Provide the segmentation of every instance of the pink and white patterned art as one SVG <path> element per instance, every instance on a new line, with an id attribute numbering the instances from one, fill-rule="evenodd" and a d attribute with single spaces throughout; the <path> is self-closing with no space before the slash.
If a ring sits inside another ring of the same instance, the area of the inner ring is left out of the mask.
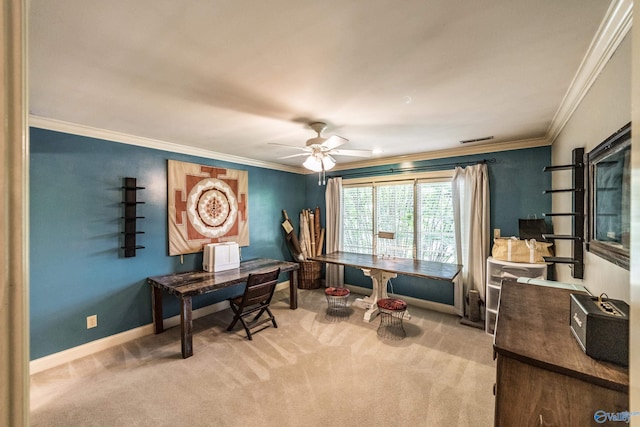
<path id="1" fill-rule="evenodd" d="M 242 246 L 249 246 L 248 209 L 248 172 L 244 171 L 169 160 L 168 165 L 168 216 L 169 238 L 169 255 L 178 255 L 202 251 L 204 244 L 233 241 Z"/>

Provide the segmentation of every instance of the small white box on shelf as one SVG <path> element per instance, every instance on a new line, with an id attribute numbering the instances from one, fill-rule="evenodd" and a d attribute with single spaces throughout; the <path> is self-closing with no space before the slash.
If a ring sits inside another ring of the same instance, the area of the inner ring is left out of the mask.
<path id="1" fill-rule="evenodd" d="M 240 260 L 239 257 L 239 245 L 235 242 L 227 242 L 225 243 L 215 243 L 205 245 L 203 249 L 203 270 L 210 272 L 215 272 L 233 269 L 239 267 Z"/>

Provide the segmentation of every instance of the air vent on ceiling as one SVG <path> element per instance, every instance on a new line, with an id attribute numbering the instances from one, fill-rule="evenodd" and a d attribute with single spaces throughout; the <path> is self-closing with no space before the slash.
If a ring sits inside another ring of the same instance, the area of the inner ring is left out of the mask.
<path id="1" fill-rule="evenodd" d="M 489 136 L 487 137 L 477 138 L 473 139 L 465 140 L 460 141 L 461 144 L 463 144 L 477 142 L 490 140 L 494 138 L 494 136 Z"/>

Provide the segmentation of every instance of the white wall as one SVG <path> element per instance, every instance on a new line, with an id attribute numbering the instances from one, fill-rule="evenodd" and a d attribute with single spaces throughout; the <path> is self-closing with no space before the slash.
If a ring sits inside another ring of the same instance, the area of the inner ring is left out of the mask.
<path id="1" fill-rule="evenodd" d="M 584 147 L 586 154 L 610 135 L 630 121 L 631 115 L 631 34 L 628 34 L 587 93 L 574 113 L 552 146 L 552 161 L 554 165 L 568 164 L 572 163 L 572 148 Z M 571 278 L 570 266 L 558 264 L 556 268 L 558 281 L 583 284 L 595 295 L 605 291 L 610 298 L 630 301 L 630 276 L 628 271 L 585 251 L 584 264 L 584 280 Z M 554 193 L 552 200 L 552 212 L 572 212 L 572 199 L 569 193 Z M 553 172 L 553 189 L 570 188 L 572 183 L 570 171 Z M 572 234 L 571 217 L 554 217 L 553 222 L 555 234 Z M 571 257 L 571 243 L 567 241 L 556 241 L 556 252 L 558 256 Z"/>
<path id="2" fill-rule="evenodd" d="M 630 411 L 640 411 L 640 332 L 640 284 L 640 133 L 637 126 L 640 121 L 640 26 L 635 26 L 632 30 L 633 34 L 632 73 L 632 119 L 636 128 L 632 130 L 632 177 L 631 236 L 631 287 L 630 364 Z M 635 427 L 640 426 L 640 416 L 633 416 L 630 424 Z"/>

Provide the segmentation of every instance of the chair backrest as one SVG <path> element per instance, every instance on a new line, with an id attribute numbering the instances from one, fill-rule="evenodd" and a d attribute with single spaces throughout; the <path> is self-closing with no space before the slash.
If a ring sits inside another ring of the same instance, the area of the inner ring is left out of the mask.
<path id="1" fill-rule="evenodd" d="M 264 273 L 257 273 L 249 275 L 241 304 L 242 307 L 247 307 L 258 304 L 268 305 L 273 295 L 277 282 L 278 277 L 280 273 L 280 269 L 278 269 Z"/>

